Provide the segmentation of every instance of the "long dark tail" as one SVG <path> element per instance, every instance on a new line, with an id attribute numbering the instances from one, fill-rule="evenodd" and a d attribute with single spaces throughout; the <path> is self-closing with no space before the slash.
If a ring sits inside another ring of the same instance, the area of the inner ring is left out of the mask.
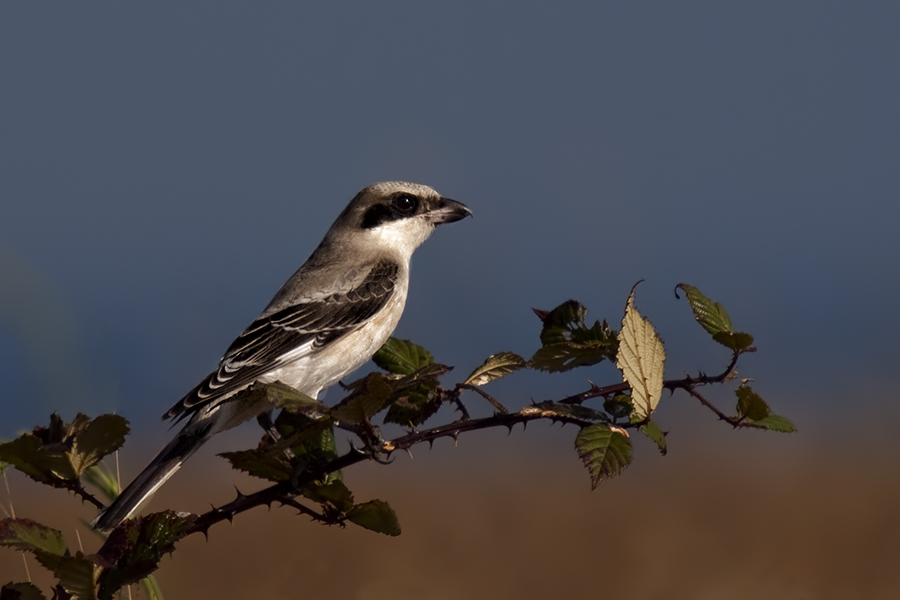
<path id="1" fill-rule="evenodd" d="M 125 489 L 113 502 L 92 521 L 92 526 L 99 531 L 110 531 L 129 516 L 179 469 L 183 462 L 218 431 L 214 419 L 205 419 L 198 422 L 189 422 L 182 430 Z"/>

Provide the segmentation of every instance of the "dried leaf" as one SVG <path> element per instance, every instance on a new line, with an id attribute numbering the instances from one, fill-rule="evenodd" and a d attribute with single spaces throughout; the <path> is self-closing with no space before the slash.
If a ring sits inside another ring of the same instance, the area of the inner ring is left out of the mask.
<path id="1" fill-rule="evenodd" d="M 619 338 L 619 348 L 617 356 L 617 367 L 622 371 L 624 379 L 632 389 L 633 419 L 642 420 L 650 416 L 657 406 L 661 397 L 663 386 L 665 355 L 663 343 L 648 320 L 640 314 L 634 306 L 634 290 L 632 290 L 627 303 Z"/>

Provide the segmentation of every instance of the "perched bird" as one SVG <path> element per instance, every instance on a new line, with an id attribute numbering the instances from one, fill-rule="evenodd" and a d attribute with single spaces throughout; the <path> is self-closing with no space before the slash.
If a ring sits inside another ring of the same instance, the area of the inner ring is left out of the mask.
<path id="1" fill-rule="evenodd" d="M 312 255 L 275 295 L 263 312 L 228 348 L 217 369 L 164 414 L 164 419 L 188 420 L 180 432 L 92 524 L 100 531 L 110 530 L 132 514 L 153 493 L 203 444 L 216 434 L 259 416 L 273 407 L 267 402 L 235 401 L 235 395 L 255 382 L 269 383 L 279 381 L 312 397 L 366 362 L 390 336 L 402 315 L 407 296 L 411 255 L 439 224 L 457 221 L 472 214 L 463 204 L 443 197 L 429 187 L 413 183 L 391 182 L 374 184 L 360 191 L 340 214 Z"/>

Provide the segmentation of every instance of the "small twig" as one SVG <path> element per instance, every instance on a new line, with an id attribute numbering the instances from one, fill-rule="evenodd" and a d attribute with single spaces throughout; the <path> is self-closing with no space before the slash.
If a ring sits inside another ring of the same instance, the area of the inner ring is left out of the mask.
<path id="1" fill-rule="evenodd" d="M 765 426 L 746 422 L 741 418 L 734 418 L 726 415 L 701 395 L 701 394 L 691 387 L 686 387 L 684 390 L 701 402 L 704 406 L 712 411 L 717 415 L 719 419 L 724 421 L 736 428 L 749 428 L 768 429 Z"/>
<path id="2" fill-rule="evenodd" d="M 509 411 L 498 401 L 478 387 L 468 384 L 462 383 L 456 385 L 457 389 L 465 389 L 476 392 L 489 402 L 495 409 L 502 414 L 509 414 Z"/>
<path id="3" fill-rule="evenodd" d="M 330 519 L 325 515 L 318 512 L 310 508 L 299 502 L 294 497 L 284 497 L 278 500 L 283 504 L 295 508 L 301 513 L 310 517 L 316 521 L 330 525 L 335 524 L 343 526 L 343 520 Z"/>
<path id="4" fill-rule="evenodd" d="M 663 388 L 673 391 L 680 389 L 688 390 L 694 386 L 722 383 L 726 381 L 733 371 L 737 363 L 740 353 L 734 353 L 731 361 L 723 372 L 714 376 L 701 375 L 694 377 L 689 375 L 681 379 L 664 380 Z M 604 397 L 630 390 L 629 383 L 623 383 L 616 384 L 600 387 L 593 384 L 590 390 L 568 397 L 559 402 L 569 404 L 580 404 L 590 399 L 598 397 Z"/>

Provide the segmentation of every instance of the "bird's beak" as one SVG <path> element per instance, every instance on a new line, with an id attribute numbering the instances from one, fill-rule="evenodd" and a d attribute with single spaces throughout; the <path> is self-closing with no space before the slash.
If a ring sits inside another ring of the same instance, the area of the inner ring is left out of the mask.
<path id="1" fill-rule="evenodd" d="M 472 215 L 471 211 L 463 204 L 454 200 L 441 197 L 436 207 L 427 213 L 428 220 L 436 225 L 446 223 L 455 222 Z"/>

